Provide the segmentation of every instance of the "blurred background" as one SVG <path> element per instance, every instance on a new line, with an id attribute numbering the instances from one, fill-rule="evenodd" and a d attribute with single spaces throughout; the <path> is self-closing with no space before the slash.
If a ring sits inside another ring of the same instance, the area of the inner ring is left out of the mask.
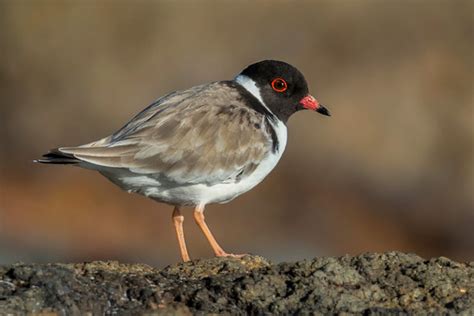
<path id="1" fill-rule="evenodd" d="M 98 173 L 77 168 L 33 164 L 32 160 L 54 147 L 86 143 L 111 134 L 144 107 L 163 94 L 207 82 L 232 78 L 248 64 L 264 59 L 279 59 L 293 64 L 305 74 L 313 94 L 332 111 L 330 118 L 303 111 L 290 118 L 288 148 L 277 168 L 258 187 L 228 204 L 208 206 L 206 213 L 208 223 L 223 247 L 230 252 L 258 254 L 279 262 L 323 256 L 394 250 L 414 252 L 425 257 L 445 255 L 457 260 L 474 260 L 474 224 L 473 1 L 375 1 L 351 0 L 295 2 L 289 1 L 198 1 L 0 1 L 0 164 L 0 263 L 107 260 L 111 259 L 163 266 L 180 260 L 171 219 L 172 207 L 121 191 Z M 190 209 L 185 210 L 185 230 L 192 258 L 212 256 L 211 248 L 194 223 Z"/>

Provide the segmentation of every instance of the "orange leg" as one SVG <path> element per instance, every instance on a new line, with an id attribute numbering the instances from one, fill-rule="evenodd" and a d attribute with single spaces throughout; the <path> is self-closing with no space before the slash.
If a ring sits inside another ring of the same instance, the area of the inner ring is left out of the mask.
<path id="1" fill-rule="evenodd" d="M 200 205 L 202 206 L 197 206 L 194 211 L 194 218 L 196 222 L 206 237 L 212 248 L 214 252 L 217 257 L 226 257 L 230 256 L 235 257 L 241 257 L 245 255 L 239 255 L 229 254 L 225 252 L 222 248 L 217 242 L 210 230 L 205 221 L 204 210 L 204 205 Z"/>
<path id="2" fill-rule="evenodd" d="M 185 262 L 190 260 L 185 241 L 183 227 L 184 217 L 185 216 L 181 215 L 180 210 L 178 206 L 175 206 L 172 216 L 172 218 L 175 228 L 179 244 L 182 260 Z"/>

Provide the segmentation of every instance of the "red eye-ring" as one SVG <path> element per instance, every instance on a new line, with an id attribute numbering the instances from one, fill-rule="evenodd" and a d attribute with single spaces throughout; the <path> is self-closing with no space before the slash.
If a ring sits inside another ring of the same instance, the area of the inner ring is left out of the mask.
<path id="1" fill-rule="evenodd" d="M 279 92 L 283 92 L 287 90 L 287 84 L 285 80 L 281 78 L 276 78 L 272 81 L 271 85 L 274 91 Z"/>

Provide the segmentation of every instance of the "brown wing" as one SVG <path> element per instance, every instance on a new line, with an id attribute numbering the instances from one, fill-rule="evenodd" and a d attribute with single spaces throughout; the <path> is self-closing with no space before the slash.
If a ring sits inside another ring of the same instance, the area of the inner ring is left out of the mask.
<path id="1" fill-rule="evenodd" d="M 201 86 L 167 96 L 141 112 L 118 132 L 97 142 L 78 147 L 60 148 L 62 152 L 72 154 L 79 159 L 100 166 L 118 168 L 126 168 L 138 173 L 151 174 L 159 174 L 176 183 L 204 183 L 209 184 L 226 181 L 236 181 L 242 175 L 251 173 L 257 165 L 271 150 L 271 138 L 268 137 L 265 118 L 241 102 L 236 91 L 231 87 L 218 82 L 207 86 Z"/>

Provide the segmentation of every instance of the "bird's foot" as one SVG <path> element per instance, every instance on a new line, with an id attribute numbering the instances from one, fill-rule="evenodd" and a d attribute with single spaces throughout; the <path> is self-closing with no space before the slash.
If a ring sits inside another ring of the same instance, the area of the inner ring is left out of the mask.
<path id="1" fill-rule="evenodd" d="M 249 254 L 235 254 L 223 252 L 221 253 L 216 254 L 217 257 L 228 257 L 237 258 L 241 258 L 248 255 Z"/>

